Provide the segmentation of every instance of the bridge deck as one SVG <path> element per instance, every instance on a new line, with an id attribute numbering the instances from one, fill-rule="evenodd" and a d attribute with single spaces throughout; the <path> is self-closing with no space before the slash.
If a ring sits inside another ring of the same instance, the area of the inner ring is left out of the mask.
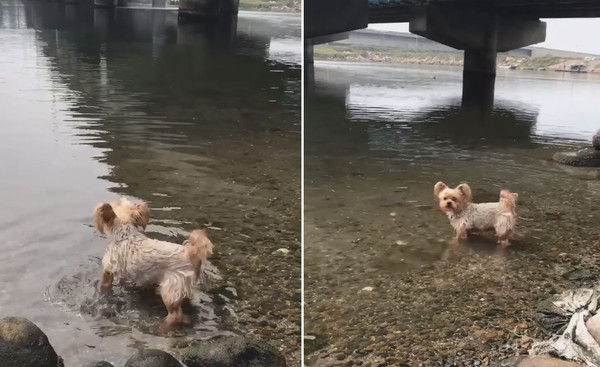
<path id="1" fill-rule="evenodd" d="M 369 23 L 409 22 L 411 9 L 416 6 L 423 5 L 435 5 L 441 7 L 451 7 L 455 9 L 463 8 L 476 11 L 489 12 L 534 19 L 545 18 L 579 18 L 600 17 L 600 0 L 594 0 L 369 0 Z"/>

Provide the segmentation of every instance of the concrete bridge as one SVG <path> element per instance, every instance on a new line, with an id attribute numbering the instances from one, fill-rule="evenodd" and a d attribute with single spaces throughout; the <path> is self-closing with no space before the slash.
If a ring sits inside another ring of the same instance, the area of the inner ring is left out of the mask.
<path id="1" fill-rule="evenodd" d="M 209 19 L 216 19 L 238 14 L 239 8 L 239 0 L 179 0 L 178 11 L 179 20 L 190 21 L 205 21 Z M 92 4 L 97 8 L 111 8 L 127 6 L 131 3 L 136 3 L 129 0 L 53 0 L 56 1 L 63 1 L 69 4 L 78 4 L 85 5 Z M 166 8 L 168 0 L 151 0 L 151 4 L 153 8 Z"/>
<path id="2" fill-rule="evenodd" d="M 347 38 L 349 31 L 365 28 L 371 23 L 385 23 L 408 22 L 410 32 L 459 50 L 464 50 L 463 89 L 463 97 L 465 101 L 479 101 L 475 103 L 493 104 L 497 52 L 504 52 L 542 42 L 546 39 L 546 25 L 540 18 L 567 18 L 600 17 L 600 1 L 594 0 L 304 0 L 305 22 L 305 64 L 307 68 L 309 83 L 311 78 L 310 65 L 313 61 L 313 45 Z"/>

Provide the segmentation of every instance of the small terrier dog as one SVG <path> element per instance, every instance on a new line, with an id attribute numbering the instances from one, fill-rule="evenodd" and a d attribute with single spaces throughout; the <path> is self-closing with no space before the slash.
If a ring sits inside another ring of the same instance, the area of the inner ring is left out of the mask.
<path id="1" fill-rule="evenodd" d="M 141 232 L 140 228 L 145 229 L 149 221 L 149 207 L 143 202 L 133 203 L 124 198 L 110 203 L 101 203 L 96 206 L 93 213 L 93 224 L 101 234 L 110 234 L 110 240 L 102 261 L 103 272 L 100 281 L 100 289 L 105 294 L 112 290 L 114 275 L 118 275 L 122 280 L 136 287 L 145 288 L 158 286 L 158 291 L 169 314 L 160 327 L 170 328 L 185 321 L 181 306 L 184 300 L 191 298 L 193 284 L 200 274 L 202 265 L 212 253 L 213 245 L 204 230 L 193 230 L 183 245 L 151 239 Z"/>
<path id="2" fill-rule="evenodd" d="M 465 183 L 458 185 L 455 189 L 449 188 L 444 182 L 437 182 L 434 187 L 434 195 L 438 201 L 441 210 L 446 213 L 456 233 L 455 240 L 457 243 L 466 238 L 468 233 L 472 232 L 494 230 L 500 245 L 505 248 L 510 245 L 509 238 L 516 224 L 516 214 L 515 210 L 518 194 L 510 192 L 509 190 L 501 190 L 498 202 L 484 203 L 472 203 L 472 193 L 470 187 Z"/>

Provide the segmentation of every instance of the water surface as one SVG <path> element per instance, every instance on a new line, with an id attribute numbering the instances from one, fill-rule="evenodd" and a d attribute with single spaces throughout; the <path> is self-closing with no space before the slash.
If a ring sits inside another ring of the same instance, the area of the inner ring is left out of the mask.
<path id="1" fill-rule="evenodd" d="M 209 25 L 178 25 L 176 12 L 171 9 L 136 9 L 96 10 L 55 3 L 6 1 L 0 4 L 0 99 L 2 133 L 0 137 L 0 196 L 4 207 L 0 214 L 0 315 L 27 316 L 45 331 L 68 367 L 101 358 L 121 366 L 138 346 L 167 348 L 193 340 L 234 333 L 248 333 L 263 338 L 283 351 L 291 365 L 299 365 L 300 289 L 300 75 L 300 17 L 283 14 L 240 13 L 238 18 Z M 148 236 L 181 243 L 192 228 L 207 227 L 215 247 L 210 280 L 199 290 L 188 312 L 195 317 L 194 326 L 171 338 L 154 334 L 153 326 L 166 314 L 158 296 L 120 290 L 107 302 L 96 295 L 99 265 L 107 240 L 91 228 L 91 212 L 97 202 L 113 200 L 121 195 L 146 201 L 153 211 Z M 275 252 L 280 248 L 291 250 L 286 256 Z"/>
<path id="2" fill-rule="evenodd" d="M 487 365 L 526 350 L 521 336 L 543 337 L 528 313 L 546 296 L 576 285 L 567 282 L 561 275 L 577 266 L 598 272 L 600 176 L 598 170 L 571 170 L 551 162 L 553 152 L 591 146 L 591 137 L 599 126 L 597 97 L 600 93 L 600 78 L 596 75 L 502 71 L 496 81 L 496 99 L 493 109 L 461 107 L 461 68 L 456 68 L 316 62 L 314 93 L 306 98 L 305 185 L 305 245 L 306 333 L 316 338 L 308 343 L 309 364 L 350 360 L 370 366 L 383 365 Z M 433 196 L 433 185 L 439 180 L 453 186 L 465 181 L 471 186 L 476 202 L 497 201 L 501 187 L 518 192 L 519 226 L 509 253 L 499 252 L 493 236 L 475 236 L 457 250 L 448 245 L 454 233 L 445 215 L 439 210 Z M 522 321 L 528 328 L 515 331 Z"/>

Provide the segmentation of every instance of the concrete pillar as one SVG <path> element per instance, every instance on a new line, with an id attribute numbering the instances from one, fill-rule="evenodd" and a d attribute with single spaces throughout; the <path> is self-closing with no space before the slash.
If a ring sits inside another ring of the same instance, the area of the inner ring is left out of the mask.
<path id="1" fill-rule="evenodd" d="M 486 109 L 493 107 L 497 53 L 519 48 L 544 41 L 546 33 L 546 24 L 538 20 L 513 18 L 496 14 L 475 12 L 463 9 L 457 10 L 437 7 L 432 4 L 415 8 L 412 15 L 409 28 L 411 32 L 451 47 L 464 51 L 463 90 L 463 106 L 484 105 Z"/>
<path id="2" fill-rule="evenodd" d="M 238 13 L 239 7 L 239 0 L 180 0 L 179 5 L 179 19 L 182 20 L 191 21 L 200 20 L 208 18 L 218 18 L 222 16 L 230 16 Z"/>
<path id="3" fill-rule="evenodd" d="M 493 107 L 497 61 L 498 21 L 497 16 L 489 16 L 481 32 L 484 40 L 483 44 L 470 48 L 465 49 L 464 54 L 462 107 L 479 106 L 491 110 Z"/>

